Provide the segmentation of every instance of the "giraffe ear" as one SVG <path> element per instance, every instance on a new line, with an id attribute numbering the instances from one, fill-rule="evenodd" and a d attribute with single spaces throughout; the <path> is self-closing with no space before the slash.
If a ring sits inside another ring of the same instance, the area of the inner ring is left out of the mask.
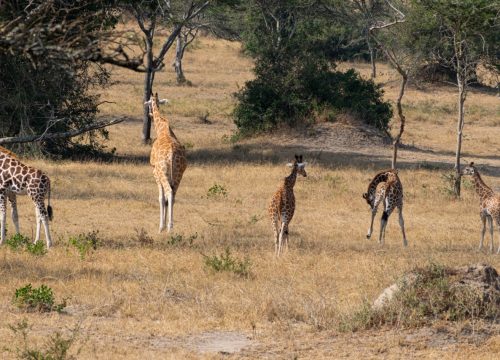
<path id="1" fill-rule="evenodd" d="M 288 168 L 289 167 L 293 167 L 295 165 L 292 163 L 287 163 Z"/>
<path id="2" fill-rule="evenodd" d="M 471 161 L 470 166 L 474 166 L 474 162 L 472 162 Z"/>
<path id="3" fill-rule="evenodd" d="M 362 197 L 365 199 L 369 198 L 368 197 L 368 193 L 363 193 Z"/>
<path id="4" fill-rule="evenodd" d="M 295 155 L 295 160 L 298 161 L 299 161 L 299 157 L 296 153 Z"/>
<path id="5" fill-rule="evenodd" d="M 162 104 L 166 104 L 170 101 L 167 99 L 162 99 L 157 103 Z"/>

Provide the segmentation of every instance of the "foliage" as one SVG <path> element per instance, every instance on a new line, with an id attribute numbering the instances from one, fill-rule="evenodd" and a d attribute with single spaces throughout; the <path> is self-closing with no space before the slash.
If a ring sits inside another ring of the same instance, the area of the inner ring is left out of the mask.
<path id="1" fill-rule="evenodd" d="M 207 196 L 208 198 L 212 198 L 227 197 L 227 195 L 228 193 L 226 188 L 222 185 L 216 183 L 211 187 L 209 188 L 207 192 Z"/>
<path id="2" fill-rule="evenodd" d="M 9 352 L 15 354 L 18 359 L 23 360 L 72 360 L 77 358 L 68 354 L 78 335 L 79 327 L 73 329 L 70 336 L 66 337 L 59 332 L 57 332 L 50 336 L 43 349 L 37 348 L 29 337 L 30 326 L 25 319 L 14 325 L 9 325 L 10 330 L 14 333 L 16 342 L 21 342 L 21 346 L 17 346 L 15 350 L 8 348 L 4 349 Z"/>
<path id="3" fill-rule="evenodd" d="M 112 25 L 112 18 L 105 9 L 105 2 L 93 1 L 66 2 L 49 0 L 24 1 L 5 2 L 0 11 L 0 65 L 0 136 L 22 136 L 49 133 L 60 133 L 85 127 L 94 124 L 98 111 L 99 97 L 94 91 L 108 83 L 108 73 L 101 67 L 92 64 L 91 60 L 98 51 L 98 35 L 101 30 Z M 107 138 L 107 132 L 103 130 L 94 130 L 73 140 L 69 138 L 52 139 L 21 146 L 23 150 L 27 150 L 62 156 L 81 155 L 81 150 L 102 151 L 103 147 L 98 142 L 100 138 Z"/>
<path id="4" fill-rule="evenodd" d="M 65 301 L 59 304 L 56 304 L 52 288 L 42 284 L 39 288 L 33 288 L 31 283 L 25 286 L 15 290 L 15 294 L 12 302 L 18 307 L 27 311 L 31 311 L 46 312 L 55 311 L 59 312 L 63 310 L 66 305 Z"/>
<path id="5" fill-rule="evenodd" d="M 194 240 L 198 238 L 198 233 L 196 233 L 185 238 L 184 236 L 180 234 L 170 235 L 168 241 L 167 239 L 167 244 L 171 246 L 184 246 L 182 245 L 192 246 Z"/>
<path id="6" fill-rule="evenodd" d="M 137 241 L 142 246 L 151 246 L 154 244 L 154 240 L 143 227 L 139 229 L 136 228 L 134 229 L 136 233 L 135 238 Z"/>
<path id="7" fill-rule="evenodd" d="M 367 123 L 385 130 L 392 113 L 389 103 L 382 102 L 382 89 L 370 81 L 364 80 L 353 70 L 343 73 L 335 70 L 334 60 L 336 56 L 326 44 L 334 41 L 331 34 L 336 34 L 330 18 L 317 13 L 316 8 L 306 1 L 292 0 L 278 0 L 268 3 L 252 2 L 253 6 L 248 6 L 244 38 L 245 50 L 256 59 L 255 79 L 248 81 L 236 95 L 238 102 L 234 112 L 235 122 L 240 132 L 247 133 L 270 130 L 281 124 L 292 126 L 310 122 L 314 113 L 330 109 L 353 113 Z"/>
<path id="8" fill-rule="evenodd" d="M 418 268 L 413 272 L 416 276 L 414 281 L 404 281 L 401 288 L 390 302 L 380 309 L 374 309 L 367 302 L 362 308 L 341 324 L 341 329 L 354 331 L 362 329 L 376 328 L 385 325 L 393 325 L 401 327 L 413 327 L 425 325 L 434 320 L 459 321 L 478 318 L 489 319 L 497 319 L 500 315 L 500 298 L 484 298 L 482 294 L 464 286 L 457 286 L 451 281 L 452 270 L 436 264 L 431 264 L 423 268 Z"/>
<path id="9" fill-rule="evenodd" d="M 224 253 L 221 253 L 218 257 L 218 255 L 209 256 L 203 255 L 204 259 L 204 263 L 206 268 L 214 272 L 230 272 L 242 277 L 248 278 L 250 275 L 251 262 L 247 257 L 243 260 L 235 258 L 231 253 L 229 248 L 226 248 Z"/>
<path id="10" fill-rule="evenodd" d="M 76 248 L 80 256 L 80 260 L 84 260 L 88 253 L 93 250 L 97 250 L 100 240 L 98 236 L 99 231 L 94 230 L 85 234 L 78 234 L 80 235 L 70 237 L 68 241 L 69 245 L 70 245 Z"/>
<path id="11" fill-rule="evenodd" d="M 20 234 L 15 234 L 5 241 L 6 243 L 12 250 L 17 251 L 23 249 L 33 255 L 39 256 L 44 255 L 48 252 L 47 251 L 43 242 L 39 241 L 35 243 L 32 242 L 31 239 Z"/>

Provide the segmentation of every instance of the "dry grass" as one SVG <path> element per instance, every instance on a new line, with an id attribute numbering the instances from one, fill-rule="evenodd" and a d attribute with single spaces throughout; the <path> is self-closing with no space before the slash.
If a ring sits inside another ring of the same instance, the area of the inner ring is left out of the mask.
<path id="1" fill-rule="evenodd" d="M 188 167 L 178 193 L 175 211 L 174 233 L 186 237 L 197 235 L 192 244 L 167 245 L 168 234 L 157 235 L 158 219 L 157 189 L 148 161 L 149 147 L 140 145 L 142 75 L 116 69 L 113 76 L 119 82 L 105 93 L 103 98 L 117 103 L 103 105 L 103 115 L 124 114 L 134 119 L 110 129 L 111 143 L 120 157 L 113 163 L 26 161 L 48 173 L 53 181 L 54 233 L 55 248 L 41 258 L 0 247 L 0 319 L 0 345 L 10 344 L 14 338 L 6 326 L 25 318 L 33 325 L 32 335 L 35 343 L 57 330 L 65 332 L 80 321 L 79 358 L 217 358 L 219 354 L 198 354 L 184 342 L 185 336 L 213 330 L 238 330 L 254 338 L 256 346 L 236 356 L 247 357 L 389 357 L 457 357 L 495 358 L 500 352 L 499 330 L 485 326 L 493 335 L 477 342 L 467 340 L 436 347 L 406 331 L 365 332 L 354 334 L 338 334 L 338 324 L 407 270 L 433 262 L 449 266 L 486 262 L 500 270 L 500 256 L 478 251 L 480 224 L 477 199 L 472 189 L 466 187 L 462 201 L 455 201 L 448 195 L 442 175 L 453 158 L 447 154 L 454 149 L 454 91 L 448 88 L 410 89 L 408 96 L 408 124 L 405 142 L 431 151 L 439 170 L 429 170 L 421 165 L 432 154 L 411 150 L 401 151 L 404 165 L 400 175 L 405 189 L 405 217 L 410 247 L 404 250 L 395 215 L 390 220 L 383 249 L 375 240 L 365 240 L 370 215 L 361 195 L 374 172 L 388 165 L 388 149 L 365 149 L 373 155 L 325 149 L 320 159 L 308 164 L 308 177 L 299 179 L 296 186 L 297 210 L 290 228 L 291 251 L 279 260 L 274 259 L 271 231 L 265 208 L 280 179 L 288 173 L 285 164 L 295 151 L 303 151 L 306 161 L 317 155 L 306 148 L 272 144 L 256 138 L 235 147 L 223 139 L 233 131 L 230 115 L 234 91 L 251 77 L 251 62 L 240 55 L 237 44 L 202 38 L 186 57 L 185 70 L 192 87 L 175 87 L 173 73 L 169 71 L 157 75 L 156 91 L 173 101 L 164 111 L 171 117 L 175 132 L 183 143 L 190 143 Z M 466 153 L 483 156 L 490 166 L 484 177 L 488 184 L 500 185 L 498 165 L 498 97 L 473 93 L 468 100 L 474 125 L 467 127 Z M 68 314 L 23 314 L 10 304 L 15 289 L 29 283 L 50 285 L 59 299 L 68 297 Z M 244 278 L 228 273 L 207 272 L 202 255 L 220 254 L 227 246 L 236 257 L 251 259 L 251 277 Z M 84 260 L 67 244 L 70 236 L 98 229 L 102 244 Z M 25 197 L 20 199 L 21 230 L 26 234 L 33 234 L 34 210 Z M 394 72 L 380 65 L 387 97 L 394 100 L 397 89 Z M 228 189 L 227 197 L 207 198 L 207 190 L 216 183 Z M 212 124 L 202 124 L 197 117 L 208 109 Z M 137 238 L 141 228 L 146 231 L 154 243 Z M 450 330 L 459 334 L 464 324 Z M 368 66 L 355 64 L 364 73 Z M 0 350 L 3 358 L 13 355 Z"/>

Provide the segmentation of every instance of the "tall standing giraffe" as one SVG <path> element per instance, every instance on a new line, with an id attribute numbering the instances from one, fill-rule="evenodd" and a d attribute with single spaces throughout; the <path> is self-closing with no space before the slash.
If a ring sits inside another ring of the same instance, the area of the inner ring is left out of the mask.
<path id="1" fill-rule="evenodd" d="M 16 194 L 22 194 L 27 193 L 31 198 L 35 204 L 37 228 L 36 226 L 35 242 L 39 241 L 41 224 L 43 223 L 45 233 L 47 248 L 49 248 L 52 244 L 48 221 L 52 219 L 52 208 L 50 205 L 50 181 L 47 175 L 37 169 L 27 166 L 20 162 L 15 154 L 8 150 L 0 146 L 0 245 L 5 240 L 6 230 L 5 232 L 7 199 L 9 199 L 12 209 L 12 217 L 17 233 L 20 232 L 19 226 Z M 44 201 L 46 193 L 48 196 L 48 205 L 46 209 Z"/>
<path id="2" fill-rule="evenodd" d="M 173 208 L 175 200 L 175 196 L 187 164 L 185 149 L 176 137 L 169 124 L 169 120 L 165 117 L 161 116 L 159 109 L 159 104 L 163 101 L 159 101 L 157 92 L 155 95 L 151 95 L 150 100 L 146 103 L 150 108 L 157 137 L 152 146 L 150 159 L 150 163 L 153 167 L 153 173 L 159 189 L 160 217 L 159 233 L 165 229 L 166 215 L 166 207 L 168 204 L 168 219 L 167 230 L 170 231 L 173 227 Z"/>
<path id="3" fill-rule="evenodd" d="M 486 219 L 489 222 L 491 239 L 490 250 L 492 253 L 494 248 L 493 239 L 493 221 L 494 219 L 499 227 L 500 225 L 500 195 L 494 193 L 492 189 L 485 184 L 473 162 L 472 162 L 462 170 L 462 175 L 470 175 L 473 179 L 476 192 L 479 196 L 480 200 L 480 215 L 483 225 L 479 249 L 482 249 L 486 230 Z M 500 244 L 497 253 L 500 254 Z"/>
<path id="4" fill-rule="evenodd" d="M 403 245 L 407 247 L 407 242 L 404 225 L 403 212 L 403 189 L 402 184 L 395 169 L 389 169 L 376 174 L 368 186 L 368 191 L 362 195 L 363 197 L 371 207 L 371 223 L 367 235 L 368 240 L 371 237 L 373 229 L 373 223 L 379 205 L 382 201 L 384 206 L 384 211 L 382 215 L 380 232 L 379 243 L 383 245 L 385 240 L 385 230 L 389 217 L 394 209 L 398 207 L 399 213 L 399 222 L 403 237 Z M 377 187 L 381 182 L 382 184 L 377 191 Z"/>
<path id="5" fill-rule="evenodd" d="M 293 188 L 296 182 L 297 174 L 299 174 L 305 177 L 307 176 L 305 169 L 305 163 L 302 156 L 295 155 L 295 160 L 293 163 L 289 163 L 288 166 L 292 168 L 291 174 L 283 179 L 284 180 L 272 198 L 268 209 L 271 219 L 274 233 L 275 249 L 275 255 L 279 256 L 282 250 L 284 244 L 288 250 L 288 226 L 294 214 L 295 208 L 295 198 Z"/>

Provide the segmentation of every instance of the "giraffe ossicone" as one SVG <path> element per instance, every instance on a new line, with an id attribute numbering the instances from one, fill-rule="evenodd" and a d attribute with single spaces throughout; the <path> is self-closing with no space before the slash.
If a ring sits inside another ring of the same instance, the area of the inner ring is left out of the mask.
<path id="1" fill-rule="evenodd" d="M 43 224 L 45 233 L 47 248 L 51 248 L 52 242 L 49 226 L 49 220 L 52 220 L 53 214 L 52 208 L 50 205 L 50 196 L 51 190 L 49 177 L 41 171 L 23 164 L 15 154 L 0 146 L 0 245 L 5 240 L 6 232 L 6 218 L 7 198 L 11 204 L 11 211 L 12 219 L 15 225 L 16 233 L 20 232 L 18 216 L 16 194 L 28 194 L 35 205 L 36 217 L 36 224 L 35 243 L 39 241 L 41 224 Z M 48 195 L 48 204 L 45 208 L 45 196 Z"/>
<path id="2" fill-rule="evenodd" d="M 403 237 L 403 244 L 406 248 L 407 242 L 405 231 L 403 213 L 403 189 L 402 184 L 398 176 L 398 171 L 394 169 L 390 169 L 378 173 L 371 181 L 366 192 L 362 196 L 367 202 L 371 209 L 371 220 L 370 227 L 366 236 L 369 240 L 372 234 L 374 219 L 380 203 L 383 203 L 384 210 L 381 219 L 381 225 L 379 239 L 379 243 L 383 245 L 385 241 L 385 230 L 387 225 L 388 219 L 395 208 L 398 208 L 399 212 L 399 222 Z"/>
<path id="3" fill-rule="evenodd" d="M 271 220 L 273 229 L 275 246 L 275 255 L 279 257 L 285 246 L 288 250 L 288 239 L 289 237 L 288 228 L 295 211 L 295 198 L 293 188 L 296 182 L 297 175 L 299 174 L 305 177 L 307 176 L 305 169 L 306 164 L 303 160 L 302 155 L 295 155 L 295 161 L 286 165 L 292 168 L 291 174 L 284 179 L 272 198 L 268 210 Z"/>

